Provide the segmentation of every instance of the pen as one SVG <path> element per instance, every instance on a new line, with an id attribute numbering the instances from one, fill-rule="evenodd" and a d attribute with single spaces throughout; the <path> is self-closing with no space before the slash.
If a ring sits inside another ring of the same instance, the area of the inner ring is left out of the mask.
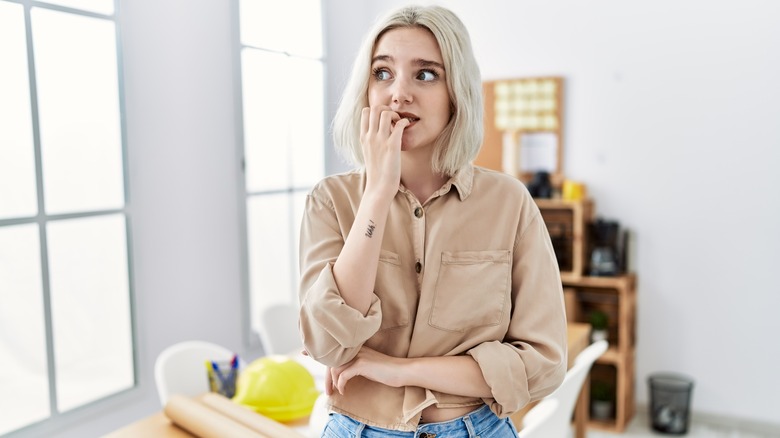
<path id="1" fill-rule="evenodd" d="M 210 391 L 214 392 L 218 391 L 217 383 L 215 379 L 213 367 L 213 362 L 205 359 L 204 363 L 207 373 Z"/>

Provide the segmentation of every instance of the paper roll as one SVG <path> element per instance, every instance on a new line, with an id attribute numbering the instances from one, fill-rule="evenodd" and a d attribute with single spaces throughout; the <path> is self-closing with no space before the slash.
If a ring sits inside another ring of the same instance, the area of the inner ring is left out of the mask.
<path id="1" fill-rule="evenodd" d="M 288 426 L 266 417 L 247 408 L 231 401 L 225 397 L 218 394 L 211 393 L 207 393 L 200 396 L 198 400 L 212 410 L 258 433 L 271 438 L 306 438 Z"/>
<path id="2" fill-rule="evenodd" d="M 237 438 L 272 438 L 256 431 L 223 415 L 200 402 L 180 395 L 172 395 L 164 408 L 164 413 L 173 423 L 200 438 L 222 438 L 226 437 Z"/>

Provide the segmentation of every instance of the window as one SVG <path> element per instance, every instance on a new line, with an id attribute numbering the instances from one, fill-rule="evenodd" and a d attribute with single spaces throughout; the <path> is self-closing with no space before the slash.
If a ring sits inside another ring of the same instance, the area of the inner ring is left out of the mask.
<path id="1" fill-rule="evenodd" d="M 3 371 L 0 375 L 0 435 L 50 419 L 134 386 L 135 380 L 128 256 L 121 104 L 114 0 L 50 0 L 45 3 L 29 0 L 0 0 L 0 193 L 0 355 L 3 359 Z"/>
<path id="2" fill-rule="evenodd" d="M 251 329 L 259 331 L 258 319 L 263 308 L 273 303 L 297 303 L 298 264 L 297 242 L 305 196 L 314 184 L 324 176 L 324 72 L 321 0 L 272 1 L 266 0 L 239 0 L 240 51 L 243 122 L 243 146 L 247 231 L 248 275 L 250 303 L 248 310 Z"/>

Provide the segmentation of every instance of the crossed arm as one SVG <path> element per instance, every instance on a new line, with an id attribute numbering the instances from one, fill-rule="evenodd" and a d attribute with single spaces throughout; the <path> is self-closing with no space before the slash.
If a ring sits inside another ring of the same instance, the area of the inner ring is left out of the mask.
<path id="1" fill-rule="evenodd" d="M 326 377 L 325 391 L 328 396 L 336 391 L 344 395 L 347 382 L 356 375 L 394 387 L 415 386 L 450 394 L 486 398 L 492 396 L 490 388 L 487 384 L 476 361 L 471 356 L 453 356 L 410 358 L 398 358 L 386 355 L 370 348 L 363 346 L 355 358 L 341 367 L 329 368 Z"/>

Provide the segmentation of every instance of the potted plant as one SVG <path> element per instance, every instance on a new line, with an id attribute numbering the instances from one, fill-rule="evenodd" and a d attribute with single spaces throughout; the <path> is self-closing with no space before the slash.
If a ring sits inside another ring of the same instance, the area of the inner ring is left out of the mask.
<path id="1" fill-rule="evenodd" d="M 614 402 L 614 392 L 612 386 L 609 382 L 598 380 L 593 380 L 591 384 L 590 396 L 591 400 L 591 418 L 599 420 L 606 420 L 611 418 L 613 414 Z"/>
<path id="2" fill-rule="evenodd" d="M 590 313 L 589 317 L 589 321 L 592 327 L 591 336 L 591 342 L 596 342 L 603 339 L 604 340 L 608 339 L 608 321 L 609 323 L 608 315 L 604 312 L 599 310 L 595 310 Z"/>

